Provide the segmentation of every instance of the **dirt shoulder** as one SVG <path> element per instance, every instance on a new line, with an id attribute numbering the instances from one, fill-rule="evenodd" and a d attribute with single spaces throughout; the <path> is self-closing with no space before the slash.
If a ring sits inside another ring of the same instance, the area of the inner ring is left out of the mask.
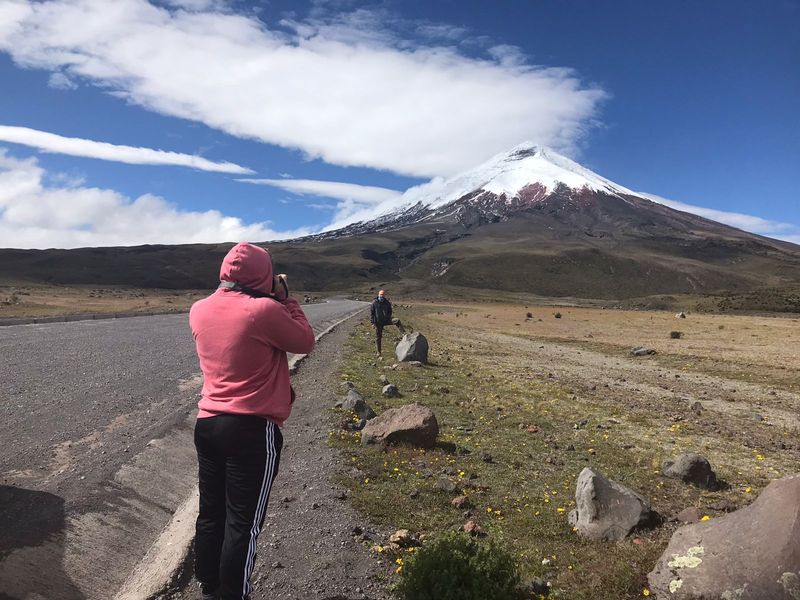
<path id="1" fill-rule="evenodd" d="M 390 596 L 383 591 L 387 568 L 361 541 L 356 541 L 352 533 L 355 527 L 370 530 L 364 520 L 348 504 L 346 490 L 334 481 L 342 463 L 339 453 L 328 445 L 330 409 L 336 401 L 338 388 L 335 377 L 342 365 L 342 347 L 358 320 L 357 316 L 341 325 L 321 339 L 312 354 L 304 360 L 292 382 L 298 396 L 292 414 L 283 431 L 285 441 L 278 476 L 274 484 L 263 530 L 259 538 L 257 559 L 253 575 L 253 600 L 304 600 L 310 598 L 325 600 L 385 600 Z M 166 596 L 171 600 L 193 600 L 201 597 L 193 578 L 183 588 Z"/>

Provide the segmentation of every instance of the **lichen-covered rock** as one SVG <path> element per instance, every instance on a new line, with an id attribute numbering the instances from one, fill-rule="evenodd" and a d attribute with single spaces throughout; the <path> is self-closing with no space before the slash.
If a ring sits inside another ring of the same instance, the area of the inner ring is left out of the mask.
<path id="1" fill-rule="evenodd" d="M 651 509 L 649 502 L 632 490 L 603 476 L 600 472 L 587 467 L 582 470 L 577 480 L 575 496 L 576 507 L 569 515 L 569 521 L 583 537 L 595 540 L 622 540 L 634 529 L 648 526 L 656 520 L 656 515 Z"/>
<path id="2" fill-rule="evenodd" d="M 772 482 L 751 505 L 721 517 L 681 527 L 673 535 L 666 550 L 648 577 L 649 584 L 656 597 L 683 600 L 702 598 L 708 600 L 800 600 L 800 473 Z"/>
<path id="3" fill-rule="evenodd" d="M 396 443 L 404 443 L 420 447 L 430 448 L 435 445 L 439 430 L 437 419 L 433 412 L 428 408 L 415 403 L 397 408 L 387 410 L 375 418 L 369 421 L 362 431 L 362 444 L 379 443 L 391 444 Z"/>

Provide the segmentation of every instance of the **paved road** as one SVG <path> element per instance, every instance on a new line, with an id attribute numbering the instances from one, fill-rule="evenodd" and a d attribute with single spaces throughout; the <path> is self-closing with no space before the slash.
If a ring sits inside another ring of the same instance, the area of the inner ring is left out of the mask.
<path id="1" fill-rule="evenodd" d="M 195 469 L 190 427 L 201 381 L 185 314 L 107 320 L 0 327 L 0 578 L 0 599 L 79 598 L 111 598 L 179 504 L 191 492 Z M 317 333 L 367 305 L 358 302 L 339 300 L 303 307 Z"/>

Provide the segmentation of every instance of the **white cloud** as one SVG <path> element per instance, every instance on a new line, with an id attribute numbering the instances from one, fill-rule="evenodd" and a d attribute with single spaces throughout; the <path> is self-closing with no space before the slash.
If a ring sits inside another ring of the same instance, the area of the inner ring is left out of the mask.
<path id="1" fill-rule="evenodd" d="M 167 165 L 185 166 L 201 170 L 237 174 L 252 174 L 253 170 L 228 162 L 214 162 L 199 156 L 147 148 L 118 145 L 79 138 L 66 137 L 51 133 L 23 127 L 0 125 L 0 141 L 30 146 L 45 152 L 71 155 L 132 164 Z"/>
<path id="2" fill-rule="evenodd" d="M 677 210 L 690 213 L 746 231 L 773 238 L 800 244 L 800 224 L 794 224 L 764 219 L 756 216 L 740 213 L 702 207 L 668 199 L 656 195 L 640 192 L 635 193 L 640 196 Z"/>
<path id="3" fill-rule="evenodd" d="M 52 0 L 48 1 L 6 0 L 0 9 L 0 51 L 7 51 L 20 66 L 53 70 L 101 87 L 133 103 L 163 114 L 193 120 L 236 136 L 301 150 L 309 157 L 340 165 L 364 166 L 418 176 L 452 175 L 528 138 L 571 154 L 595 119 L 598 104 L 607 96 L 602 90 L 585 86 L 573 71 L 563 68 L 542 68 L 510 59 L 514 52 L 506 47 L 495 59 L 477 60 L 450 46 L 422 45 L 394 35 L 383 18 L 362 9 L 321 22 L 284 23 L 284 29 L 270 29 L 254 17 L 227 13 L 172 10 L 139 0 Z"/>
<path id="4" fill-rule="evenodd" d="M 387 188 L 331 181 L 294 179 L 240 179 L 237 181 L 276 187 L 297 195 L 309 195 L 337 200 L 337 205 L 321 204 L 308 204 L 310 208 L 330 210 L 334 211 L 331 224 L 325 227 L 325 231 L 333 230 L 358 221 L 367 220 L 397 206 L 402 205 L 405 193 Z"/>
<path id="5" fill-rule="evenodd" d="M 311 195 L 343 200 L 352 200 L 369 205 L 378 204 L 384 201 L 401 198 L 403 192 L 381 187 L 370 186 L 341 182 L 317 180 L 293 179 L 262 179 L 242 178 L 237 181 L 275 187 L 300 195 Z"/>
<path id="6" fill-rule="evenodd" d="M 290 231 L 275 231 L 265 223 L 248 224 L 215 210 L 200 212 L 182 210 L 162 198 L 148 194 L 132 199 L 112 190 L 91 187 L 47 185 L 45 181 L 47 174 L 34 157 L 22 160 L 10 157 L 4 149 L 0 149 L 0 239 L 3 247 L 28 248 L 68 248 L 92 246 L 124 246 L 146 244 L 208 243 L 245 240 L 260 241 L 291 238 L 312 233 L 306 228 Z"/>
<path id="7" fill-rule="evenodd" d="M 78 85 L 63 73 L 57 72 L 50 75 L 48 82 L 48 86 L 55 89 L 68 90 L 72 90 L 77 89 Z"/>
<path id="8" fill-rule="evenodd" d="M 221 10 L 227 7 L 225 0 L 164 0 L 166 4 L 176 8 L 193 11 Z"/>

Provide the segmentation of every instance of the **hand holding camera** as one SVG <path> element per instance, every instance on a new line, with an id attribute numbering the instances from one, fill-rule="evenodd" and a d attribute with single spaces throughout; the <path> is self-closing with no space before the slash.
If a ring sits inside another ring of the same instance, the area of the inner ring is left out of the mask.
<path id="1" fill-rule="evenodd" d="M 289 292 L 286 274 L 278 274 L 273 277 L 273 281 L 272 292 L 274 297 L 281 302 L 285 300 L 289 297 Z"/>

